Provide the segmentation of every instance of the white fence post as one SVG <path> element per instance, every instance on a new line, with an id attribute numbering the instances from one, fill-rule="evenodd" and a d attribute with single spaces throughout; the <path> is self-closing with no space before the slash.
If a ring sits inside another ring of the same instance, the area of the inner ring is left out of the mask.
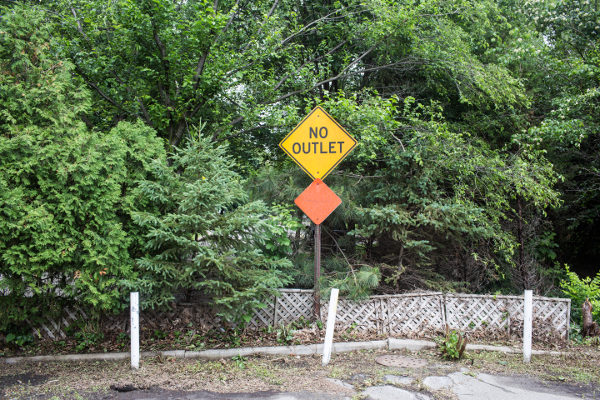
<path id="1" fill-rule="evenodd" d="M 328 313 L 326 332 L 324 345 L 323 350 L 322 365 L 325 366 L 327 365 L 330 359 L 332 347 L 333 338 L 337 308 L 339 290 L 335 288 L 331 289 L 331 294 Z"/>
<path id="2" fill-rule="evenodd" d="M 134 369 L 139 369 L 139 292 L 130 292 L 130 303 L 131 325 L 131 367 Z"/>
<path id="3" fill-rule="evenodd" d="M 523 361 L 528 364 L 531 360 L 532 342 L 532 290 L 525 290 L 524 296 L 524 300 L 523 341 Z"/>

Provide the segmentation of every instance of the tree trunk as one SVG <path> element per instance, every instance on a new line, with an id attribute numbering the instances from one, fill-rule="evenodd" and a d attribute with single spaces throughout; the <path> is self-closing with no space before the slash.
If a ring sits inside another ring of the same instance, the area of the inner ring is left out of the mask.
<path id="1" fill-rule="evenodd" d="M 593 321 L 592 316 L 592 310 L 593 308 L 588 297 L 582 306 L 582 338 L 585 338 L 587 336 L 600 336 L 600 328 L 597 323 Z"/>
<path id="2" fill-rule="evenodd" d="M 516 198 L 517 200 L 518 224 L 518 229 L 519 251 L 519 259 L 522 281 L 523 279 L 523 286 L 524 290 L 527 290 L 529 286 L 527 275 L 525 268 L 524 255 L 524 249 L 523 226 L 522 208 L 521 201 L 521 196 L 517 194 Z"/>

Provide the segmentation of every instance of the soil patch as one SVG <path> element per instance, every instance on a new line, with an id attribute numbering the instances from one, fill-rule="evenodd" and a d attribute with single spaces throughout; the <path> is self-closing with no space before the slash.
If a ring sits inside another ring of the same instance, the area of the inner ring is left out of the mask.
<path id="1" fill-rule="evenodd" d="M 524 384 L 534 379 L 552 392 L 554 388 L 596 399 L 600 378 L 599 351 L 588 346 L 587 350 L 564 356 L 533 356 L 531 364 L 523 364 L 521 354 L 506 354 L 498 352 L 468 352 L 467 358 L 457 361 L 447 361 L 441 358 L 438 349 L 417 352 L 380 350 L 365 350 L 349 353 L 333 354 L 330 364 L 324 368 L 321 364 L 321 356 L 253 356 L 215 361 L 166 358 L 142 358 L 139 371 L 132 371 L 128 360 L 113 362 L 98 361 L 94 362 L 3 365 L 3 375 L 13 377 L 8 380 L 14 382 L 18 376 L 49 376 L 51 380 L 35 385 L 12 385 L 5 388 L 6 398 L 23 399 L 35 396 L 39 399 L 61 398 L 76 398 L 80 395 L 87 399 L 115 398 L 122 399 L 153 398 L 150 393 L 169 393 L 162 398 L 178 398 L 177 393 L 216 393 L 223 399 L 255 393 L 312 393 L 314 398 L 350 397 L 368 387 L 388 384 L 385 376 L 410 377 L 409 384 L 400 387 L 415 392 L 426 393 L 429 389 L 422 384 L 425 377 L 460 372 L 470 375 L 484 373 L 502 376 L 516 382 L 522 377 Z M 400 368 L 388 367 L 375 363 L 375 358 L 386 353 L 424 359 L 429 363 L 425 368 Z M 127 393 L 120 393 L 110 389 L 111 385 L 133 385 L 137 390 Z M 455 399 L 452 393 L 435 392 L 436 399 Z M 342 381 L 353 385 L 354 390 L 336 383 Z"/>
<path id="2" fill-rule="evenodd" d="M 43 384 L 49 380 L 49 375 L 41 375 L 31 372 L 27 372 L 25 373 L 19 373 L 11 375 L 0 375 L 0 398 L 5 398 L 5 389 L 15 386 L 23 385 L 30 386 L 37 386 Z"/>

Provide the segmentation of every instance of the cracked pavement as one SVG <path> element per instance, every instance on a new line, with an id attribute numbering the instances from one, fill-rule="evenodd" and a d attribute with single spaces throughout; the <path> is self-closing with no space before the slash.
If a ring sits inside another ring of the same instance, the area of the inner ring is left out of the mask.
<path id="1" fill-rule="evenodd" d="M 432 394 L 440 391 L 444 394 L 463 400 L 497 400 L 516 399 L 539 400 L 563 400 L 577 398 L 595 399 L 600 397 L 598 393 L 583 394 L 575 393 L 566 386 L 545 383 L 526 377 L 509 377 L 497 376 L 484 373 L 473 373 L 467 368 L 462 368 L 460 372 L 456 372 L 443 376 L 429 376 L 423 379 L 422 383 Z M 428 394 L 424 394 L 404 389 L 399 381 L 404 379 L 404 386 L 412 384 L 412 378 L 407 377 L 385 376 L 386 381 L 395 385 L 373 386 L 361 392 L 370 400 L 428 400 L 434 398 Z"/>

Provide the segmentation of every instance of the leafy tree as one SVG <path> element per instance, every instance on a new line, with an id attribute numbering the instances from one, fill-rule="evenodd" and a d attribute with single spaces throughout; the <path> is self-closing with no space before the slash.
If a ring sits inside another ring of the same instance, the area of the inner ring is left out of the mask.
<path id="1" fill-rule="evenodd" d="M 505 68 L 482 60 L 478 53 L 489 44 L 488 35 L 506 24 L 493 0 L 479 2 L 436 0 L 397 2 L 382 2 L 378 0 L 305 3 L 287 0 L 240 2 L 236 0 L 171 2 L 163 1 L 81 1 L 45 0 L 43 5 L 49 19 L 60 27 L 60 45 L 57 49 L 76 66 L 74 71 L 94 92 L 96 103 L 86 120 L 89 125 L 104 128 L 122 120 L 143 120 L 171 145 L 177 146 L 189 132 L 189 126 L 208 122 L 205 131 L 216 141 L 230 141 L 229 151 L 237 157 L 239 167 L 250 172 L 259 168 L 265 160 L 281 161 L 276 149 L 278 141 L 298 120 L 298 111 L 314 98 L 342 90 L 349 94 L 365 88 L 376 88 L 385 96 L 432 98 L 441 102 L 445 109 L 460 114 L 464 108 L 489 109 L 505 112 L 515 103 L 524 101 L 520 84 Z"/>
<path id="2" fill-rule="evenodd" d="M 165 157 L 163 147 L 152 129 L 139 124 L 122 123 L 106 134 L 88 130 L 78 117 L 90 108 L 90 96 L 86 89 L 72 80 L 73 65 L 55 56 L 51 27 L 44 23 L 44 13 L 30 9 L 14 8 L 3 14 L 0 24 L 0 165 L 0 288 L 3 292 L 3 305 L 0 309 L 0 330 L 4 330 L 8 324 L 17 324 L 61 311 L 61 301 L 74 298 L 97 307 L 111 310 L 120 309 L 119 281 L 132 277 L 133 258 L 140 250 L 141 230 L 132 223 L 130 211 L 145 207 L 132 193 L 136 180 L 150 176 L 148 160 Z"/>
<path id="3" fill-rule="evenodd" d="M 555 242 L 559 245 L 556 258 L 562 263 L 568 263 L 572 269 L 583 275 L 593 276 L 598 270 L 596 262 L 600 245 L 600 236 L 596 234 L 600 221 L 600 200 L 598 196 L 600 159 L 598 155 L 600 119 L 598 111 L 600 62 L 598 56 L 598 49 L 600 30 L 600 10 L 595 2 L 573 0 L 559 2 L 543 1 L 507 2 L 506 12 L 516 33 L 512 41 L 508 41 L 503 45 L 504 62 L 522 77 L 532 101 L 532 107 L 527 110 L 524 139 L 541 146 L 548 151 L 547 157 L 552 163 L 556 171 L 565 178 L 557 186 L 564 204 L 550 215 L 550 219 L 544 234 L 555 234 Z"/>
<path id="4" fill-rule="evenodd" d="M 345 169 L 327 176 L 327 183 L 343 200 L 342 204 L 324 223 L 324 250 L 331 261 L 324 260 L 325 274 L 332 282 L 348 286 L 348 293 L 358 293 L 379 283 L 379 291 L 394 291 L 412 287 L 455 288 L 454 282 L 463 282 L 470 290 L 482 290 L 493 283 L 510 282 L 509 278 L 522 275 L 513 256 L 519 245 L 511 224 L 515 196 L 520 195 L 540 211 L 558 203 L 558 193 L 552 189 L 557 177 L 540 149 L 526 144 L 520 145 L 517 153 L 508 148 L 494 149 L 485 142 L 464 132 L 456 131 L 444 119 L 439 105 L 424 106 L 409 98 L 400 107 L 394 98 L 386 100 L 372 93 L 350 98 L 340 95 L 327 98 L 320 104 L 358 139 L 359 145 L 344 163 Z M 305 185 L 302 178 L 284 171 L 279 178 L 274 174 L 257 178 L 256 190 L 280 202 L 291 201 Z M 299 252 L 298 261 L 312 262 Z"/>
<path id="5" fill-rule="evenodd" d="M 158 160 L 153 163 L 153 170 L 159 180 L 140 182 L 140 194 L 161 209 L 159 214 L 148 212 L 135 212 L 134 217 L 136 223 L 149 230 L 147 237 L 148 254 L 137 261 L 141 270 L 139 280 L 131 285 L 141 291 L 146 305 L 153 307 L 167 307 L 182 294 L 189 301 L 194 298 L 208 296 L 216 307 L 219 314 L 231 320 L 248 320 L 251 310 L 262 305 L 261 300 L 268 294 L 276 294 L 275 289 L 285 286 L 289 281 L 286 271 L 291 265 L 287 259 L 263 254 L 259 248 L 265 246 L 265 240 L 278 231 L 279 219 L 268 219 L 269 211 L 262 201 L 249 201 L 239 175 L 233 171 L 234 165 L 224 146 L 217 146 L 199 135 L 197 139 L 189 141 L 183 149 L 176 148 L 171 158 L 172 166 L 164 160 Z"/>

